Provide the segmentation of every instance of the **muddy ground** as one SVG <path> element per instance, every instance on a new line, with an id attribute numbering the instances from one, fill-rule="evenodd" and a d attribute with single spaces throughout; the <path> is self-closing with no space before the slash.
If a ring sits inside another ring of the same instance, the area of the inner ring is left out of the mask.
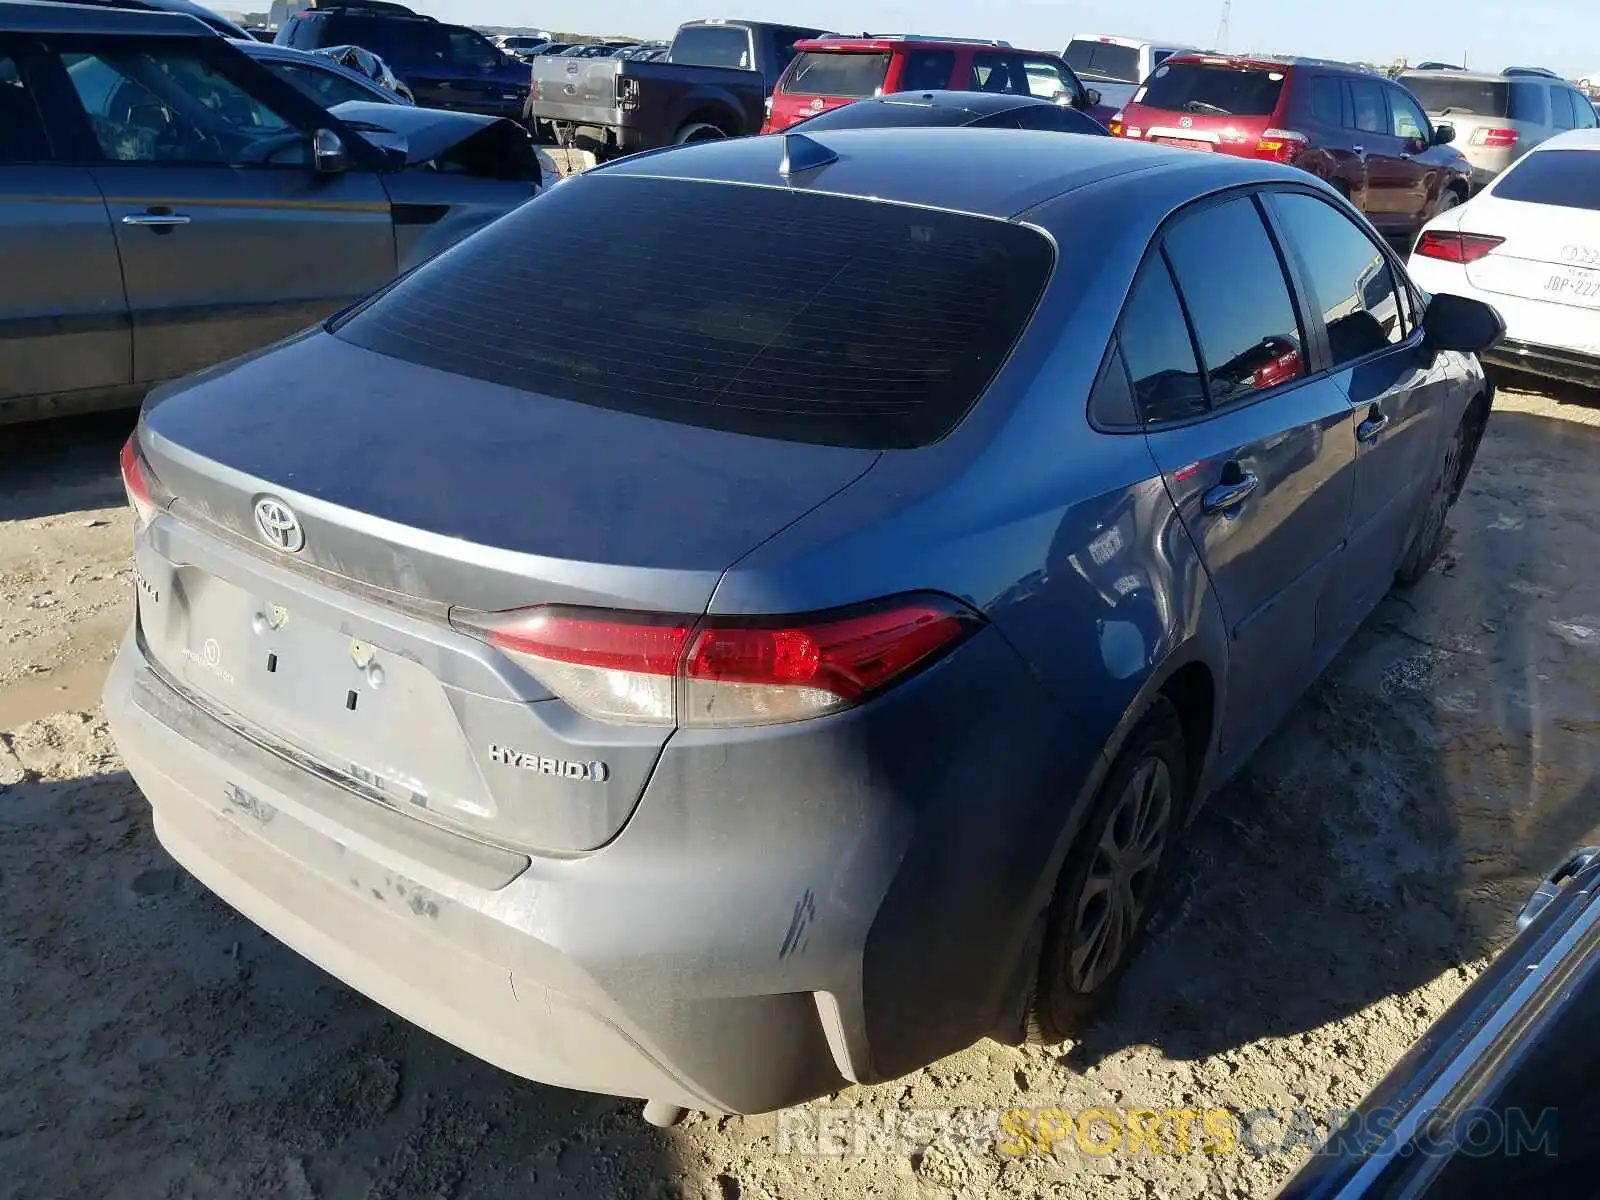
<path id="1" fill-rule="evenodd" d="M 34 432 L 0 430 L 0 813 L 0 1196 L 635 1197 L 1201 1196 L 1271 1194 L 1306 1154 L 1209 1153 L 1197 1135 L 1187 1153 L 1087 1154 L 1070 1137 L 1050 1155 L 1007 1156 L 997 1143 L 872 1144 L 844 1157 L 804 1154 L 824 1107 L 842 1108 L 843 1150 L 857 1122 L 920 1110 L 960 1110 L 959 1122 L 1001 1108 L 1335 1108 L 1354 1104 L 1503 941 L 1533 880 L 1600 828 L 1600 472 L 1600 429 L 1581 397 L 1504 394 L 1439 567 L 1410 595 L 1389 599 L 1241 779 L 1215 798 L 1195 830 L 1152 938 L 1103 1019 L 1079 1042 L 1050 1048 L 983 1044 L 893 1084 L 852 1090 L 787 1120 L 698 1117 L 670 1132 L 644 1126 L 634 1104 L 530 1084 L 483 1065 L 389 1015 L 261 934 L 179 871 L 152 838 L 147 810 L 121 766 L 97 705 L 98 685 L 132 601 L 114 453 L 129 421 L 101 418 Z M 924 1112 L 900 1129 L 915 1143 L 940 1119 Z"/>

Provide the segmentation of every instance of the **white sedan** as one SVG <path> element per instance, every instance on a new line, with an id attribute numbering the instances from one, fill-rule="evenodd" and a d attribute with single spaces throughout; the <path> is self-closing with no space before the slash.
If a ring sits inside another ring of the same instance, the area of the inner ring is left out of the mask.
<path id="1" fill-rule="evenodd" d="M 1487 362 L 1587 386 L 1600 387 L 1600 129 L 1568 131 L 1539 145 L 1502 173 L 1468 203 L 1445 212 L 1424 227 L 1407 265 L 1413 280 L 1428 293 L 1455 293 L 1485 302 L 1499 311 L 1507 327 L 1506 337 L 1483 357 Z"/>

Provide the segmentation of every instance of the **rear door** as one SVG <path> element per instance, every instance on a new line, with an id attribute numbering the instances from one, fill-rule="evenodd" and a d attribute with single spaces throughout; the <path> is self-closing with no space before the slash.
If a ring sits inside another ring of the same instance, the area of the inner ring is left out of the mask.
<path id="1" fill-rule="evenodd" d="M 1337 184 L 1342 184 L 1347 196 L 1356 207 L 1364 211 L 1368 205 L 1367 164 L 1364 153 L 1358 154 L 1353 147 L 1365 144 L 1362 138 L 1354 135 L 1351 99 L 1343 79 L 1339 76 L 1307 71 L 1304 76 L 1296 75 L 1297 85 L 1304 77 L 1308 95 L 1301 108 L 1308 119 L 1305 131 L 1309 134 L 1314 148 L 1304 161 L 1304 166 L 1316 168 L 1320 175 Z M 1319 165 L 1315 160 L 1319 157 L 1323 160 Z"/>
<path id="2" fill-rule="evenodd" d="M 1150 447 L 1183 522 L 1207 569 L 1230 632 L 1230 666 L 1221 740 L 1230 764 L 1249 752 L 1279 721 L 1314 676 L 1319 609 L 1342 552 L 1352 503 L 1355 447 L 1349 402 L 1334 381 L 1306 378 L 1306 341 L 1279 255 L 1254 197 L 1236 194 L 1185 212 L 1164 231 L 1159 250 L 1147 259 L 1118 333 Z"/>
<path id="3" fill-rule="evenodd" d="M 1385 85 L 1376 79 L 1351 78 L 1344 82 L 1349 99 L 1355 145 L 1351 148 L 1364 164 L 1367 183 L 1366 200 L 1362 210 L 1375 227 L 1387 235 L 1403 232 L 1411 221 L 1414 166 L 1403 157 L 1403 143 L 1393 135 Z"/>
<path id="4" fill-rule="evenodd" d="M 107 39 L 75 37 L 52 39 L 49 65 L 62 92 L 77 103 L 80 159 L 87 162 L 110 211 L 133 323 L 133 379 L 142 384 L 179 376 L 270 343 L 328 315 L 389 280 L 396 263 L 390 203 L 377 173 L 357 166 L 339 175 L 319 174 L 309 163 L 309 127 L 332 119 L 218 39 Z M 371 152 L 347 132 L 353 154 Z"/>
<path id="5" fill-rule="evenodd" d="M 131 384 L 130 321 L 109 213 L 89 170 L 59 160 L 43 116 L 52 109 L 37 85 L 37 62 L 24 40 L 0 34 L 0 259 L 7 284 L 0 286 L 0 421 L 10 406 L 16 416 L 26 415 L 9 402 L 40 396 L 82 397 Z"/>
<path id="6" fill-rule="evenodd" d="M 1413 296 L 1382 247 L 1342 211 L 1318 196 L 1296 191 L 1272 193 L 1268 204 L 1300 276 L 1313 339 L 1325 353 L 1319 364 L 1348 396 L 1354 415 L 1357 452 L 1354 495 L 1345 565 L 1332 581 L 1329 600 L 1319 618 L 1319 649 L 1324 662 L 1388 590 L 1410 535 L 1413 520 L 1433 480 L 1449 377 L 1439 371 L 1435 353 L 1424 347 Z"/>

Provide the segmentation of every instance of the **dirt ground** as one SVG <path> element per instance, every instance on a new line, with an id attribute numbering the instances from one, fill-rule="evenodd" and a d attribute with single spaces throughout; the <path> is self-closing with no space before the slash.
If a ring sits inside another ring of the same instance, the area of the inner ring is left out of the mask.
<path id="1" fill-rule="evenodd" d="M 646 1127 L 635 1104 L 535 1085 L 503 1074 L 406 1025 L 273 942 L 176 869 L 152 837 L 146 807 L 121 766 L 96 702 L 99 682 L 132 603 L 115 450 L 130 421 L 117 417 L 0 434 L 0 979 L 0 1196 L 259 1197 L 705 1197 L 1158 1196 L 1270 1195 L 1306 1154 L 1209 1151 L 1088 1154 L 1069 1137 L 1049 1154 L 1007 1155 L 999 1142 L 864 1143 L 862 1154 L 815 1154 L 807 1131 L 897 1120 L 910 1142 L 953 1109 L 958 1121 L 1009 1108 L 1334 1108 L 1353 1105 L 1500 946 L 1532 881 L 1600 828 L 1600 503 L 1600 413 L 1574 397 L 1503 393 L 1440 566 L 1410 595 L 1389 599 L 1240 780 L 1216 797 L 1197 825 L 1149 943 L 1101 1021 L 1080 1042 L 1048 1048 L 982 1044 L 896 1083 L 852 1090 L 784 1118 L 695 1118 L 673 1131 Z"/>

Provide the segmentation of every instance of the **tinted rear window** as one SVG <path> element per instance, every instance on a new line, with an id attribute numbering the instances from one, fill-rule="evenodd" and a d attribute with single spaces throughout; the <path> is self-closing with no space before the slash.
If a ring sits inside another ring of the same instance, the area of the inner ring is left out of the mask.
<path id="1" fill-rule="evenodd" d="M 961 126 L 978 119 L 977 115 L 966 109 L 911 101 L 880 101 L 865 99 L 857 103 L 845 105 L 818 114 L 791 127 L 794 131 L 810 133 L 831 129 L 925 126 Z"/>
<path id="2" fill-rule="evenodd" d="M 871 96 L 883 88 L 890 56 L 886 54 L 810 51 L 798 56 L 782 89 L 786 93 L 806 95 L 855 98 Z"/>
<path id="3" fill-rule="evenodd" d="M 1045 237 L 1022 226 L 970 216 L 786 190 L 633 178 L 601 173 L 563 186 L 520 208 L 408 277 L 337 327 L 338 337 L 378 353 L 519 389 L 680 423 L 807 443 L 904 449 L 933 442 L 952 429 L 982 393 L 1025 326 L 1050 274 L 1054 253 Z M 583 270 L 551 270 L 550 246 L 586 246 Z"/>
<path id="4" fill-rule="evenodd" d="M 1403 75 L 1398 81 L 1414 94 L 1429 114 L 1454 114 L 1504 117 L 1508 115 L 1510 88 L 1506 81 L 1465 79 L 1446 77 Z"/>
<path id="5" fill-rule="evenodd" d="M 1494 188 L 1494 195 L 1501 199 L 1596 211 L 1600 211 L 1600 152 L 1588 150 L 1543 150 L 1530 153 L 1499 179 Z"/>
<path id="6" fill-rule="evenodd" d="M 1151 108 L 1195 113 L 1200 115 L 1267 116 L 1275 110 L 1282 88 L 1283 72 L 1170 61 L 1153 72 L 1138 103 Z"/>
<path id="7" fill-rule="evenodd" d="M 481 35 L 464 27 L 411 19 L 334 15 L 319 25 L 318 47 L 351 44 L 369 50 L 393 65 L 412 67 L 445 66 L 467 69 L 480 69 L 496 62 L 495 50 Z"/>
<path id="8" fill-rule="evenodd" d="M 680 64 L 721 67 L 739 69 L 752 69 L 749 32 L 744 28 L 735 26 L 691 26 L 679 30 L 671 46 L 669 61 Z"/>
<path id="9" fill-rule="evenodd" d="M 1137 47 L 1127 47 L 1091 40 L 1073 40 L 1068 46 L 1063 57 L 1079 76 L 1135 83 L 1140 81 Z"/>

